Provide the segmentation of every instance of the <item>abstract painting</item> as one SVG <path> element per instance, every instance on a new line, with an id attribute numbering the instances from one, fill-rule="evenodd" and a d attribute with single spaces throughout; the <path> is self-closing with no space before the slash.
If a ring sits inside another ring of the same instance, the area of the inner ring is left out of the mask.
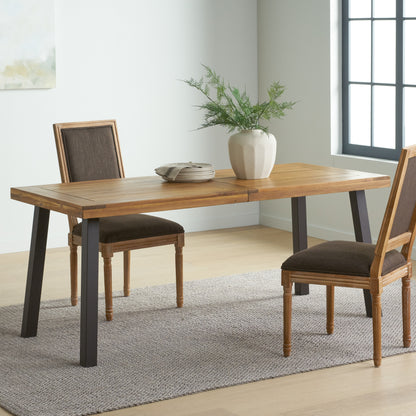
<path id="1" fill-rule="evenodd" d="M 54 0 L 0 0 L 0 89 L 25 89 L 54 88 L 56 84 L 54 24 Z"/>

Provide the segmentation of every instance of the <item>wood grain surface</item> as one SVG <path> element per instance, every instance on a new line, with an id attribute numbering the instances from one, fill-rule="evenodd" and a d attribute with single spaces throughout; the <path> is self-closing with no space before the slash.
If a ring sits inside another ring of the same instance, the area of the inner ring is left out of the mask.
<path id="1" fill-rule="evenodd" d="M 269 178 L 257 180 L 241 180 L 236 178 L 231 170 L 217 170 L 215 179 L 204 183 L 167 183 L 157 176 L 104 180 L 33 186 L 17 188 L 11 188 L 11 198 L 16 200 L 81 218 L 92 218 L 208 206 L 274 199 L 381 188 L 390 186 L 389 176 L 336 168 L 297 163 L 276 165 Z"/>

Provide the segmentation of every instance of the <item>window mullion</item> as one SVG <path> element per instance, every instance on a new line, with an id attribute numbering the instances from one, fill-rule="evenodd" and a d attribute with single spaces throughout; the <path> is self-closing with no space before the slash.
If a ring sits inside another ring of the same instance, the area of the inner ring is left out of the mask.
<path id="1" fill-rule="evenodd" d="M 371 3 L 371 67 L 370 71 L 371 91 L 371 100 L 370 131 L 370 144 L 372 148 L 374 145 L 374 82 L 374 44 L 374 18 L 373 20 L 374 14 L 374 0 L 372 0 Z"/>
<path id="2" fill-rule="evenodd" d="M 403 0 L 396 0 L 396 150 L 400 151 L 404 145 L 403 140 L 403 66 L 403 51 L 404 47 L 403 38 Z"/>
<path id="3" fill-rule="evenodd" d="M 368 14 L 355 14 L 354 17 L 350 17 L 350 0 L 341 0 L 342 8 L 342 137 L 342 148 L 343 153 L 347 154 L 393 160 L 397 160 L 402 146 L 402 139 L 404 118 L 403 111 L 403 50 L 403 0 L 396 0 L 396 8 L 400 8 L 397 13 L 396 17 L 380 17 L 374 18 L 374 0 L 371 0 L 371 9 Z M 375 26 L 374 21 L 391 20 L 396 21 L 396 78 L 393 82 L 397 83 L 375 82 L 374 73 L 375 65 L 374 56 L 375 50 Z M 391 133 L 396 135 L 395 140 L 396 148 L 384 148 L 374 146 L 374 126 L 375 128 L 374 109 L 375 101 L 374 90 L 377 85 L 384 86 L 396 86 L 396 92 L 395 96 L 396 102 L 395 114 L 396 118 L 395 131 Z M 358 78 L 351 82 L 351 61 L 350 39 L 351 33 L 351 21 L 369 21 L 371 33 L 369 33 L 371 38 L 368 53 L 371 53 L 371 58 L 369 64 L 371 73 L 369 82 Z M 371 89 L 370 94 L 370 109 L 364 110 L 370 113 L 369 127 L 367 122 L 367 126 L 370 130 L 370 142 L 367 137 L 366 143 L 371 142 L 368 144 L 359 144 L 355 139 L 352 143 L 350 135 L 352 134 L 351 123 L 351 88 L 353 84 L 369 85 Z"/>
<path id="4" fill-rule="evenodd" d="M 349 131 L 349 18 L 348 20 L 349 0 L 342 0 L 342 111 L 343 145 L 343 152 L 345 152 L 349 139 L 350 132 Z"/>

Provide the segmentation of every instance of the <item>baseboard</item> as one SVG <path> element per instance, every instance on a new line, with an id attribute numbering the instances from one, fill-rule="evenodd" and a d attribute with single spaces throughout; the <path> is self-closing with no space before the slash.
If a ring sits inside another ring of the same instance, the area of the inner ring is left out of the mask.
<path id="1" fill-rule="evenodd" d="M 308 235 L 309 236 L 326 240 L 341 240 L 354 241 L 354 234 L 334 229 L 332 229 L 308 223 L 307 227 Z M 290 218 L 279 217 L 261 214 L 260 217 L 260 224 L 292 232 L 292 223 Z"/>
<path id="2" fill-rule="evenodd" d="M 219 207 L 208 207 L 189 210 L 184 210 L 160 212 L 155 214 L 182 224 L 186 232 L 194 232 L 237 227 L 255 225 L 259 225 L 259 210 L 258 203 L 250 203 L 248 204 L 239 204 L 228 206 L 222 206 L 220 210 Z"/>
<path id="3" fill-rule="evenodd" d="M 354 241 L 355 238 L 353 233 L 348 233 L 344 231 L 337 230 L 315 225 L 313 224 L 308 224 L 308 236 L 330 241 L 339 240 Z M 292 232 L 292 225 L 291 218 L 278 217 L 262 214 L 260 216 L 260 224 L 263 225 L 288 231 Z M 413 247 L 411 259 L 416 260 L 416 247 Z M 377 242 L 373 237 L 373 245 Z"/>

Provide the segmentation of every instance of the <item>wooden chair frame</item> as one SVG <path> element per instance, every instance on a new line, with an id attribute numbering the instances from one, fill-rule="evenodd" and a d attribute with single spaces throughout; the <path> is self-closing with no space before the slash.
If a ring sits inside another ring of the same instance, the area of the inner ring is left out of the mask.
<path id="1" fill-rule="evenodd" d="M 104 273 L 106 313 L 106 319 L 110 322 L 113 318 L 112 285 L 112 258 L 114 253 L 119 252 L 123 252 L 124 284 L 124 296 L 129 296 L 130 292 L 130 250 L 173 244 L 175 245 L 175 262 L 177 307 L 183 307 L 183 258 L 184 236 L 183 232 L 178 234 L 174 234 L 123 241 L 112 243 L 99 243 L 99 250 L 102 254 L 104 265 Z M 125 177 L 124 169 L 122 161 L 117 129 L 115 120 L 104 120 L 98 121 L 59 123 L 54 124 L 53 126 L 62 183 L 70 183 L 70 178 L 69 173 L 62 135 L 62 130 L 70 128 L 79 128 L 105 126 L 111 126 L 113 132 L 116 155 L 121 178 Z M 77 268 L 78 258 L 77 247 L 82 245 L 82 237 L 72 234 L 73 227 L 79 223 L 76 217 L 68 216 L 70 231 L 68 235 L 68 244 L 70 248 L 71 303 L 74 307 L 78 301 L 78 272 Z"/>
<path id="2" fill-rule="evenodd" d="M 390 237 L 402 190 L 409 159 L 416 156 L 416 145 L 403 148 L 396 172 L 377 243 L 369 277 L 282 270 L 282 283 L 284 291 L 284 343 L 283 348 L 284 356 L 289 356 L 291 351 L 292 282 L 326 285 L 327 305 L 327 334 L 333 333 L 334 327 L 334 286 L 339 286 L 365 289 L 369 289 L 372 297 L 373 325 L 373 360 L 376 367 L 380 366 L 382 357 L 381 350 L 381 296 L 384 287 L 398 279 L 402 279 L 402 308 L 403 330 L 403 347 L 409 347 L 411 342 L 410 325 L 410 280 L 412 273 L 411 252 L 415 237 L 416 223 L 416 207 L 414 208 L 408 231 L 394 237 Z M 383 265 L 386 253 L 402 246 L 401 252 L 408 263 L 387 274 L 382 275 Z"/>

